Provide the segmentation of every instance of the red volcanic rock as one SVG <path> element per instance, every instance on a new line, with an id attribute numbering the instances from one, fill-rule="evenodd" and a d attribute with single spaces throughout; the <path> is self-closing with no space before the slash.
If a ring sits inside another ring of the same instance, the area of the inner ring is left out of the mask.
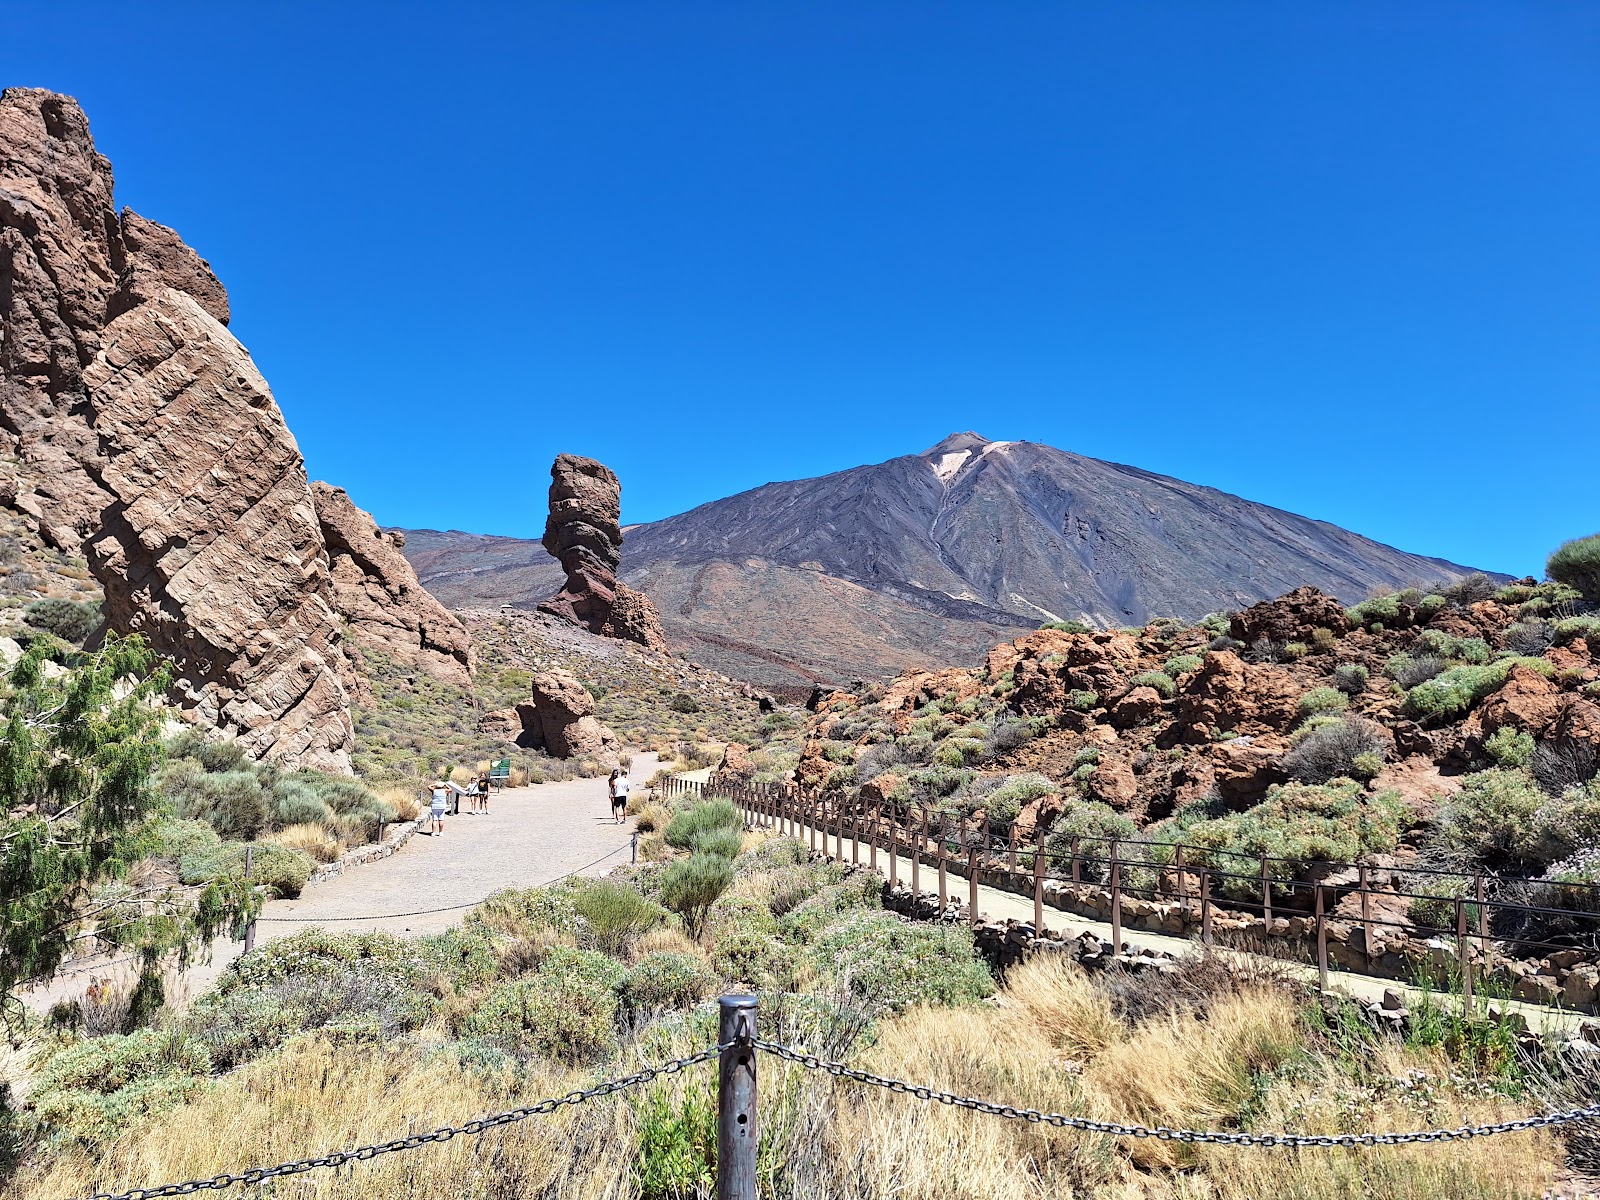
<path id="1" fill-rule="evenodd" d="M 1215 783 L 1221 796 L 1234 807 L 1245 807 L 1259 801 L 1272 784 L 1284 782 L 1287 776 L 1277 764 L 1286 744 L 1277 741 L 1262 743 L 1246 737 L 1215 744 L 1211 749 Z"/>
<path id="2" fill-rule="evenodd" d="M 1248 644 L 1262 638 L 1278 642 L 1311 642 L 1315 629 L 1324 628 L 1338 634 L 1349 628 L 1343 607 L 1338 600 L 1313 587 L 1299 588 L 1275 599 L 1263 601 L 1233 615 L 1229 626 L 1232 636 Z"/>
<path id="3" fill-rule="evenodd" d="M 334 603 L 356 642 L 384 653 L 402 666 L 415 668 L 454 686 L 470 690 L 473 657 L 471 637 L 459 620 L 422 588 L 396 540 L 402 536 L 380 530 L 371 516 L 353 504 L 345 490 L 319 481 L 311 484 L 313 501 L 330 560 Z"/>
<path id="4" fill-rule="evenodd" d="M 1131 690 L 1111 707 L 1108 714 L 1113 724 L 1119 728 L 1126 729 L 1146 723 L 1161 713 L 1163 706 L 1162 696 L 1152 688 L 1141 686 Z"/>
<path id="5" fill-rule="evenodd" d="M 749 747 L 741 743 L 731 742 L 725 746 L 723 760 L 719 768 L 719 774 L 725 774 L 743 780 L 749 780 L 755 773 L 755 766 L 749 756 Z"/>
<path id="6" fill-rule="evenodd" d="M 1539 673 L 1523 666 L 1516 666 L 1509 672 L 1505 684 L 1484 702 L 1468 721 L 1469 732 L 1479 732 L 1486 737 L 1505 727 L 1532 733 L 1535 737 L 1543 737 L 1557 721 L 1563 709 L 1563 697 L 1556 685 Z"/>
<path id="7" fill-rule="evenodd" d="M 622 542 L 620 523 L 620 484 L 615 474 L 596 460 L 561 453 L 551 466 L 550 509 L 543 541 L 546 550 L 560 561 L 568 579 L 562 591 L 539 605 L 540 610 L 582 626 L 595 633 L 631 641 L 662 652 L 669 650 L 657 613 L 648 598 L 616 580 Z"/>
<path id="8" fill-rule="evenodd" d="M 486 712 L 479 717 L 478 730 L 488 736 L 508 742 L 516 742 L 523 733 L 523 720 L 515 709 L 505 709 Z"/>

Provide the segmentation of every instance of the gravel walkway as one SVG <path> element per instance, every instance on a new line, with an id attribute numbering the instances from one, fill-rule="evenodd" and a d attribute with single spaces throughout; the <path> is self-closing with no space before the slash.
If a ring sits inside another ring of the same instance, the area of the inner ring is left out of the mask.
<path id="1" fill-rule="evenodd" d="M 425 826 L 391 857 L 349 868 L 341 875 L 307 889 L 299 899 L 267 903 L 257 924 L 257 945 L 317 925 L 342 932 L 384 931 L 399 934 L 434 933 L 458 923 L 469 908 L 501 888 L 538 886 L 569 874 L 596 875 L 629 861 L 633 830 L 631 819 L 620 825 L 611 820 L 604 777 L 510 789 L 492 796 L 489 814 L 446 816 L 443 835 L 429 836 Z M 210 961 L 192 966 L 169 986 L 169 997 L 181 1003 L 205 990 L 242 952 L 242 945 L 223 937 L 213 944 Z M 59 1000 L 79 997 L 96 975 L 111 979 L 127 977 L 127 966 L 98 970 L 88 964 L 46 986 L 22 993 L 23 1002 L 42 1012 Z M 656 755 L 637 754 L 629 772 L 637 788 L 658 769 Z"/>

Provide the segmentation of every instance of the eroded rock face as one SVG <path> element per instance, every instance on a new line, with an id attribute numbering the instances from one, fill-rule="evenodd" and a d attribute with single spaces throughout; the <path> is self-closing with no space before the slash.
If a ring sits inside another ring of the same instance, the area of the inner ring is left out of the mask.
<path id="1" fill-rule="evenodd" d="M 459 620 L 423 589 L 396 539 L 402 536 L 381 530 L 371 516 L 353 503 L 345 490 L 319 481 L 311 485 L 313 502 L 329 558 L 335 609 L 344 617 L 353 640 L 446 683 L 470 689 L 473 657 L 471 637 Z"/>
<path id="2" fill-rule="evenodd" d="M 662 652 L 668 648 L 657 613 L 648 598 L 616 581 L 622 542 L 620 523 L 620 484 L 614 472 L 595 460 L 562 453 L 551 466 L 550 511 L 542 545 L 560 561 L 567 578 L 563 590 L 540 605 L 539 609 L 580 625 L 595 633 L 631 641 Z"/>
<path id="3" fill-rule="evenodd" d="M 517 744 L 541 750 L 557 758 L 594 758 L 609 768 L 617 764 L 618 738 L 596 718 L 593 698 L 576 677 L 565 671 L 553 670 L 534 674 L 531 687 L 531 700 L 515 707 L 523 729 Z"/>
<path id="4" fill-rule="evenodd" d="M 113 206 L 111 165 L 95 151 L 86 118 L 73 100 L 38 89 L 7 89 L 0 98 L 0 448 L 18 460 L 15 505 L 38 520 L 41 534 L 61 549 L 84 553 L 102 588 L 110 627 L 143 634 L 175 667 L 174 698 L 221 731 L 236 736 L 253 757 L 348 772 L 353 733 L 342 676 L 343 654 L 328 562 L 298 447 L 249 355 L 225 327 L 227 294 L 205 263 L 166 228 Z"/>
<path id="5" fill-rule="evenodd" d="M 1315 630 L 1322 628 L 1336 634 L 1344 632 L 1349 625 L 1343 607 L 1335 598 L 1307 585 L 1282 596 L 1255 604 L 1233 615 L 1230 623 L 1232 636 L 1249 644 L 1262 638 L 1281 643 L 1312 641 Z"/>

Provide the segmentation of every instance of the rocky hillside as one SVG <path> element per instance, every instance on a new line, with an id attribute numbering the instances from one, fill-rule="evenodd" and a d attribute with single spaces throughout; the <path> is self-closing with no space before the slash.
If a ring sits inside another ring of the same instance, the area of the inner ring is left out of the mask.
<path id="1" fill-rule="evenodd" d="M 962 432 L 923 452 L 810 480 L 774 483 L 626 531 L 621 575 L 653 599 L 671 640 L 724 671 L 772 685 L 880 677 L 913 665 L 975 659 L 997 638 L 1059 618 L 1115 628 L 1169 615 L 1190 620 L 1310 584 L 1350 604 L 1376 587 L 1452 581 L 1469 572 L 1457 564 L 1407 553 L 1338 528 L 1210 489 L 1029 442 L 994 442 Z M 560 586 L 560 571 L 537 542 L 431 531 L 408 533 L 407 552 L 427 588 L 453 607 L 506 603 L 529 608 Z"/>
<path id="2" fill-rule="evenodd" d="M 1479 575 L 1436 593 L 1396 592 L 1348 608 L 1312 587 L 1196 624 L 1166 619 L 1119 631 L 1043 629 L 993 647 L 983 668 L 912 673 L 862 692 L 825 697 L 810 726 L 796 779 L 807 786 L 854 791 L 916 821 L 922 812 L 1029 841 L 1042 833 L 1064 850 L 1068 837 L 1133 837 L 1302 862 L 1357 860 L 1600 882 L 1600 603 L 1600 573 L 1592 570 L 1583 595 L 1563 582 L 1498 585 Z M 1572 896 L 1541 899 L 1566 908 Z M 1600 537 L 1586 552 L 1600 562 Z"/>
<path id="3" fill-rule="evenodd" d="M 56 584 L 36 570 L 7 571 L 6 590 L 23 606 L 62 598 L 59 579 L 86 569 L 100 593 L 101 609 L 91 627 L 66 629 L 77 642 L 106 630 L 142 634 L 173 667 L 173 699 L 191 719 L 236 741 L 248 755 L 290 766 L 349 772 L 354 739 L 349 699 L 365 687 L 346 646 L 365 639 L 421 671 L 464 682 L 471 648 L 458 622 L 421 589 L 397 546 L 336 487 L 311 488 L 301 455 L 266 382 L 230 331 L 228 294 L 207 263 L 171 230 L 114 204 L 112 166 L 95 148 L 85 115 L 73 99 L 42 90 L 12 88 L 0 93 L 0 517 L 21 556 L 30 546 L 57 559 Z"/>

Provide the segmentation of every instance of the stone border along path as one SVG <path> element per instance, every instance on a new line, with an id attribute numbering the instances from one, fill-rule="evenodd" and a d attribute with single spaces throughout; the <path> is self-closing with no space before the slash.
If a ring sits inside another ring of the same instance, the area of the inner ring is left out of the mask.
<path id="1" fill-rule="evenodd" d="M 438 933 L 458 923 L 470 907 L 501 888 L 541 886 L 568 874 L 599 875 L 630 860 L 633 822 L 613 823 L 602 776 L 504 790 L 491 796 L 489 815 L 470 815 L 464 805 L 459 816 L 446 816 L 443 836 L 429 836 L 424 825 L 393 854 L 308 887 L 297 900 L 274 900 L 264 906 L 257 923 L 257 946 L 317 925 L 336 932 Z M 80 964 L 68 974 L 19 996 L 30 1007 L 43 1012 L 61 1000 L 79 998 L 93 979 L 132 980 L 131 966 L 113 958 L 103 965 Z M 212 943 L 210 961 L 195 963 L 168 982 L 168 999 L 181 1006 L 205 990 L 242 954 L 243 946 L 225 936 Z M 656 754 L 635 753 L 630 771 L 636 790 L 657 771 Z M 439 909 L 425 915 L 386 917 Z"/>
<path id="2" fill-rule="evenodd" d="M 1594 1017 L 1528 1002 L 1479 998 L 1478 1004 L 1488 1003 L 1500 1010 L 1521 1015 L 1533 1033 L 1575 1031 L 1582 1022 L 1594 1022 Z M 1386 989 L 1397 989 L 1406 996 L 1408 1009 L 1424 994 L 1424 989 L 1397 981 L 1337 969 L 1329 962 L 1329 991 L 1342 992 L 1364 1001 L 1380 1001 Z M 979 916 L 1001 921 L 1012 919 L 1032 925 L 1034 913 L 1032 899 L 980 884 L 978 890 Z M 1143 948 L 1185 956 L 1201 952 L 1199 940 L 1126 928 L 1122 929 L 1122 941 L 1135 950 Z M 1044 905 L 1045 929 L 1072 938 L 1088 930 L 1108 944 L 1111 939 L 1111 925 Z M 1316 966 L 1217 946 L 1218 952 L 1239 960 L 1274 964 L 1316 987 L 1318 977 Z M 965 903 L 969 893 L 968 880 L 953 860 L 947 867 L 947 895 L 951 903 Z M 924 859 L 918 887 L 925 894 L 938 892 L 937 863 Z M 904 854 L 896 854 L 898 883 L 909 889 L 912 861 Z M 878 851 L 878 872 L 887 880 L 889 851 L 881 845 Z M 870 846 L 862 839 L 858 854 L 860 866 L 870 863 Z M 810 826 L 799 823 L 800 841 L 807 846 Z M 847 835 L 844 862 L 850 862 Z"/>

